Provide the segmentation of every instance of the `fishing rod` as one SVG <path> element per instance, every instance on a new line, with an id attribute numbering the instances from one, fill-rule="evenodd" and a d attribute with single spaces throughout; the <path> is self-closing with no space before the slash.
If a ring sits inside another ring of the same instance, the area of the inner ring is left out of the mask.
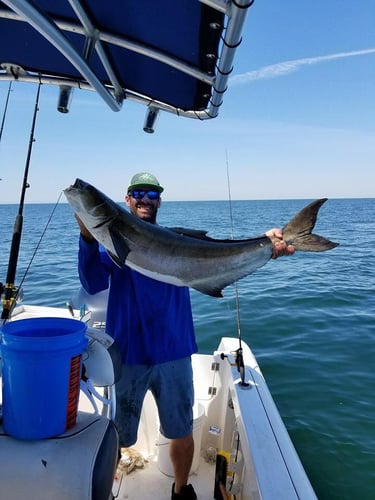
<path id="1" fill-rule="evenodd" d="M 239 345 L 238 349 L 235 351 L 235 361 L 237 369 L 240 374 L 241 381 L 239 382 L 242 387 L 249 387 L 250 384 L 245 380 L 245 367 L 243 357 L 242 341 L 239 297 L 238 284 L 236 280 L 234 284 L 235 290 L 235 300 L 236 308 L 237 326 Z M 231 231 L 231 237 L 234 241 L 234 228 L 233 215 L 231 191 L 229 171 L 229 164 L 227 150 L 226 153 L 226 161 L 227 181 L 230 219 Z M 240 442 L 238 432 L 237 434 L 235 456 L 235 462 L 237 462 L 238 458 Z M 222 483 L 220 487 L 221 498 L 229 498 L 227 491 Z M 229 491 L 232 489 L 235 481 L 235 477 L 236 471 L 232 475 L 230 482 Z M 220 359 L 226 357 L 223 352 Z M 225 470 L 227 471 L 228 464 L 226 464 Z M 231 495 L 235 498 L 236 498 L 236 495 Z"/>
<path id="2" fill-rule="evenodd" d="M 1 142 L 3 130 L 4 128 L 5 120 L 7 112 L 9 99 L 12 86 L 12 81 L 10 81 L 7 94 L 4 111 L 3 114 L 2 121 L 0 129 L 0 142 Z"/>
<path id="3" fill-rule="evenodd" d="M 235 351 L 236 355 L 235 359 L 237 368 L 240 374 L 242 387 L 250 385 L 245 381 L 245 368 L 243 358 L 241 327 L 239 296 L 238 285 L 237 281 L 234 283 L 235 289 L 235 301 L 236 307 L 237 327 L 239 343 L 239 348 Z M 232 204 L 231 191 L 229 171 L 229 164 L 227 150 L 226 153 L 226 159 L 227 181 L 228 190 L 229 206 L 230 219 L 231 227 L 231 235 L 233 241 L 234 239 L 234 230 L 233 215 Z"/>
<path id="4" fill-rule="evenodd" d="M 16 216 L 14 227 L 8 266 L 6 282 L 4 289 L 3 308 L 1 318 L 4 323 L 9 318 L 14 307 L 18 296 L 19 290 L 14 284 L 16 273 L 18 259 L 22 232 L 23 220 L 23 213 L 26 190 L 29 186 L 28 179 L 29 168 L 33 144 L 35 141 L 34 135 L 37 113 L 39 109 L 39 98 L 41 85 L 40 81 L 37 90 L 30 136 L 27 157 L 25 167 L 20 199 L 18 213 Z"/>

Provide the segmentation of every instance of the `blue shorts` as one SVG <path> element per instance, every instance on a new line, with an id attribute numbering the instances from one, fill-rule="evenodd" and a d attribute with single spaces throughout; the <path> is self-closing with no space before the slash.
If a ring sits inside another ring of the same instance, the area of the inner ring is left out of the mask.
<path id="1" fill-rule="evenodd" d="M 148 389 L 150 389 L 155 399 L 158 409 L 160 424 L 160 431 L 166 438 L 171 439 L 186 437 L 192 433 L 193 425 L 193 409 L 194 399 L 193 376 L 191 362 L 191 358 L 187 357 L 174 361 L 153 365 L 122 365 L 121 379 L 116 384 L 116 422 L 119 433 L 121 447 L 129 447 L 136 443 L 140 417 L 144 398 Z"/>

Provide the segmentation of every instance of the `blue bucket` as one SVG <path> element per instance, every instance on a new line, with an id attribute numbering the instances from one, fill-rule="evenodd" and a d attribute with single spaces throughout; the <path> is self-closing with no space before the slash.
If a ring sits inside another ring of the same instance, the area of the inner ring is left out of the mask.
<path id="1" fill-rule="evenodd" d="M 2 355 L 3 401 L 3 425 L 5 432 L 16 438 L 30 440 L 46 438 L 59 435 L 75 425 L 79 398 L 82 354 L 88 343 L 85 334 L 87 327 L 85 323 L 69 318 L 46 318 L 25 319 L 6 323 L 0 330 L 2 334 L 0 345 Z"/>

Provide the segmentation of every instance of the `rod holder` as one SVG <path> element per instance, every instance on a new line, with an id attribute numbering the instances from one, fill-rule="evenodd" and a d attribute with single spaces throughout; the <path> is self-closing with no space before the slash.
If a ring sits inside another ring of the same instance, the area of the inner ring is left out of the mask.
<path id="1" fill-rule="evenodd" d="M 155 127 L 156 122 L 159 114 L 159 109 L 153 106 L 150 106 L 147 111 L 143 129 L 146 133 L 154 133 Z"/>
<path id="2" fill-rule="evenodd" d="M 69 86 L 65 85 L 61 85 L 60 88 L 58 101 L 57 110 L 62 113 L 68 113 L 70 109 L 70 107 L 72 96 L 73 88 Z"/>

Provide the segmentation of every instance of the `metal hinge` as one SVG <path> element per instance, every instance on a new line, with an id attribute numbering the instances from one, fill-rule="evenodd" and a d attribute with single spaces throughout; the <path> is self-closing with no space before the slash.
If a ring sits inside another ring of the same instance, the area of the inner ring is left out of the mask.
<path id="1" fill-rule="evenodd" d="M 208 394 L 211 395 L 215 396 L 217 391 L 216 387 L 210 386 L 209 386 L 208 390 Z"/>

